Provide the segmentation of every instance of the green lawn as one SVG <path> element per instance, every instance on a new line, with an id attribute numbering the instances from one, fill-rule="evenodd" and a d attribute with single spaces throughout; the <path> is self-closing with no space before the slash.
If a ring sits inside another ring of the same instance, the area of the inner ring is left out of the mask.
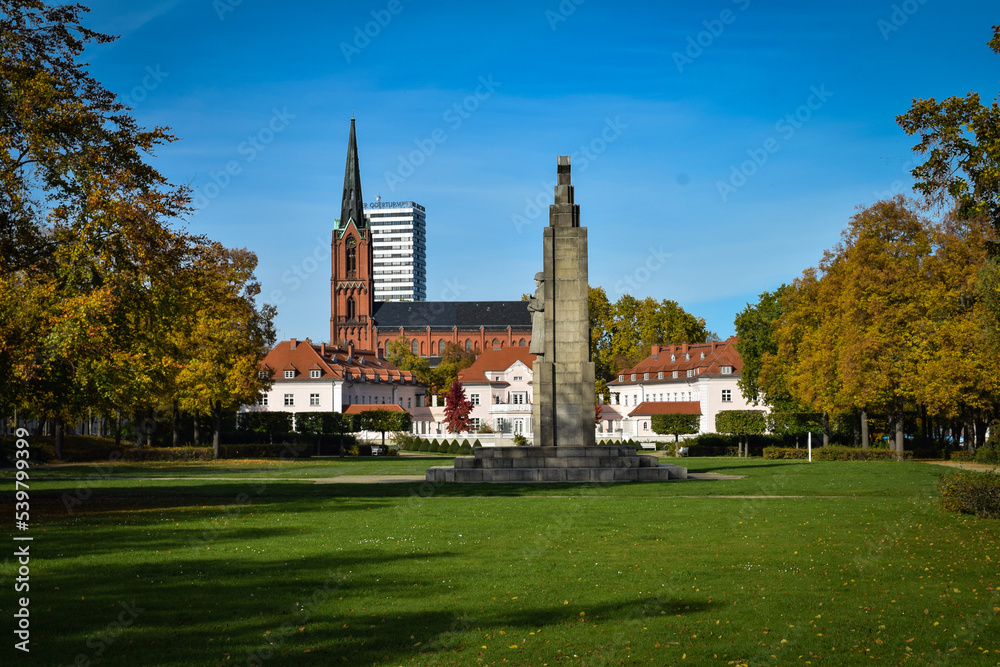
<path id="1" fill-rule="evenodd" d="M 540 485 L 318 484 L 295 480 L 350 475 L 418 474 L 441 457 L 248 463 L 88 465 L 32 470 L 31 664 L 150 665 L 678 665 L 1000 664 L 1000 522 L 946 513 L 937 506 L 936 482 L 950 470 L 921 463 L 824 463 L 723 459 L 685 459 L 691 471 L 745 475 L 744 480 L 622 485 Z M 14 561 L 9 554 L 3 564 L 5 611 L 11 608 Z M 12 516 L 10 492 L 3 511 Z"/>

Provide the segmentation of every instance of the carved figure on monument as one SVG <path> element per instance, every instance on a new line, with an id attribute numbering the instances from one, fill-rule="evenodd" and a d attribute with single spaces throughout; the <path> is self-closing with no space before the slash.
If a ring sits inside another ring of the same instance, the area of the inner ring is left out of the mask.
<path id="1" fill-rule="evenodd" d="M 535 274 L 536 290 L 534 296 L 530 298 L 527 308 L 532 314 L 532 337 L 529 352 L 540 356 L 544 354 L 545 346 L 544 333 L 545 329 L 544 302 L 544 272 L 539 272 Z"/>

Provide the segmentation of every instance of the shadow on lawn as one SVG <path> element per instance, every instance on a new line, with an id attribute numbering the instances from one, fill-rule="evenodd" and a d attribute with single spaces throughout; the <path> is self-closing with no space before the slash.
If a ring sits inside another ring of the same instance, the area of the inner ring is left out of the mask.
<path id="1" fill-rule="evenodd" d="M 456 556 L 446 553 L 387 554 L 356 550 L 302 560 L 292 557 L 275 559 L 178 557 L 155 564 L 124 564 L 98 570 L 64 567 L 49 569 L 33 597 L 32 656 L 45 664 L 73 664 L 81 654 L 90 664 L 115 665 L 153 664 L 170 665 L 303 665 L 400 663 L 436 664 L 439 658 L 454 664 L 473 664 L 484 643 L 516 663 L 521 649 L 512 652 L 508 645 L 542 631 L 525 649 L 555 655 L 562 642 L 543 647 L 547 629 L 590 630 L 588 624 L 601 623 L 605 628 L 603 643 L 608 641 L 607 627 L 615 628 L 611 641 L 624 641 L 655 618 L 704 613 L 723 605 L 702 599 L 621 598 L 583 607 L 553 599 L 511 608 L 511 602 L 497 603 L 484 594 L 468 610 L 445 594 L 423 563 Z M 126 627 L 113 627 L 124 609 L 137 610 Z"/>

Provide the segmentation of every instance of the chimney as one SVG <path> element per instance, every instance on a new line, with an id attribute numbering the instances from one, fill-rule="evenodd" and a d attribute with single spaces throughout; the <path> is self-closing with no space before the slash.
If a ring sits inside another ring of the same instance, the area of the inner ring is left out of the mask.
<path id="1" fill-rule="evenodd" d="M 352 342 L 348 344 L 348 358 L 351 359 L 354 355 L 354 347 L 353 342 Z"/>
<path id="2" fill-rule="evenodd" d="M 295 350 L 297 346 L 297 339 L 295 338 L 291 338 L 290 341 L 290 348 L 291 350 Z"/>
<path id="3" fill-rule="evenodd" d="M 321 351 L 321 356 L 326 357 L 326 345 L 325 343 L 321 343 L 321 348 L 320 353 Z"/>
<path id="4" fill-rule="evenodd" d="M 688 344 L 684 342 L 681 346 L 681 353 L 683 354 L 687 354 L 688 352 Z"/>
<path id="5" fill-rule="evenodd" d="M 660 352 L 660 345 L 652 345 L 651 348 L 651 352 L 652 356 L 658 356 Z"/>

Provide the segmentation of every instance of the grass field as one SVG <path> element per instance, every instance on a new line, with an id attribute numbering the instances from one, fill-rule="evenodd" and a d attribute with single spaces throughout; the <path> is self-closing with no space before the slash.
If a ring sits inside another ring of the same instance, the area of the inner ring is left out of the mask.
<path id="1" fill-rule="evenodd" d="M 358 460 L 80 465 L 31 471 L 31 652 L 23 664 L 62 665 L 704 665 L 996 665 L 1000 664 L 1000 523 L 945 512 L 938 507 L 936 483 L 949 470 L 922 463 L 813 463 L 725 459 L 685 459 L 691 471 L 745 475 L 745 479 L 621 485 L 467 485 L 314 483 L 300 480 L 352 475 L 414 475 L 441 461 L 438 457 Z M 13 608 L 16 565 L 9 548 L 2 567 L 4 611 Z M 0 655 L 20 657 L 9 638 Z M 11 493 L 4 493 L 4 511 L 12 517 Z M 13 473 L 0 474 L 9 490 Z"/>

